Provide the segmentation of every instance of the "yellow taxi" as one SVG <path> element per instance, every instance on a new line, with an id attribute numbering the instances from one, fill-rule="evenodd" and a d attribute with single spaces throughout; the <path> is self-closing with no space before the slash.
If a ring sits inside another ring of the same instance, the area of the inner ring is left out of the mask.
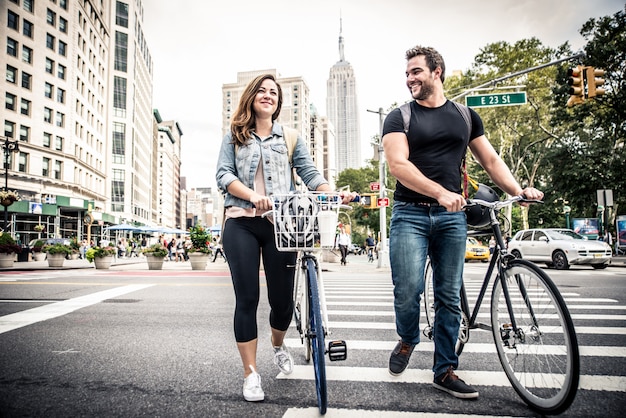
<path id="1" fill-rule="evenodd" d="M 473 237 L 467 237 L 466 245 L 465 260 L 466 262 L 472 260 L 479 260 L 483 262 L 488 262 L 490 255 L 488 247 L 480 243 L 478 240 Z"/>

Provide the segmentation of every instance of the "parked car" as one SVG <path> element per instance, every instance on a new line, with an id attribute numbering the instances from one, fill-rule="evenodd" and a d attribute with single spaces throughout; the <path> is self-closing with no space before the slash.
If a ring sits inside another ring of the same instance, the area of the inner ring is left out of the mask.
<path id="1" fill-rule="evenodd" d="M 465 260 L 466 262 L 472 260 L 479 260 L 483 262 L 488 262 L 490 255 L 489 248 L 481 243 L 474 237 L 467 237 L 466 243 Z"/>
<path id="2" fill-rule="evenodd" d="M 551 228 L 553 229 L 531 229 L 519 231 L 508 244 L 508 251 L 516 257 L 525 259 L 535 262 L 543 262 L 550 267 L 554 267 L 560 270 L 567 269 L 572 265 L 590 265 L 595 269 L 604 269 L 610 264 L 612 257 L 612 251 L 609 245 L 602 241 L 590 240 L 570 229 Z"/>
<path id="3" fill-rule="evenodd" d="M 71 240 L 67 238 L 49 238 L 47 239 L 42 239 L 45 243 L 45 245 L 61 244 L 69 246 L 71 245 Z M 28 246 L 32 249 L 34 245 L 40 239 L 34 239 L 30 241 Z"/>
<path id="4" fill-rule="evenodd" d="M 350 244 L 348 247 L 348 252 L 349 254 L 360 255 L 365 253 L 363 252 L 365 252 L 363 248 L 355 244 Z"/>

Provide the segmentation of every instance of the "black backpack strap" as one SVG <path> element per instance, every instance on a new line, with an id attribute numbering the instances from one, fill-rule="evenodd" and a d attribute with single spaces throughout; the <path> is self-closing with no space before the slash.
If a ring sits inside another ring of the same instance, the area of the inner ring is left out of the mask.
<path id="1" fill-rule="evenodd" d="M 468 131 L 468 142 L 471 138 L 472 125 L 470 112 L 469 107 L 468 107 L 459 103 L 452 101 L 452 102 L 462 116 L 466 123 Z"/>
<path id="2" fill-rule="evenodd" d="M 404 131 L 407 136 L 408 132 L 410 123 L 411 110 L 410 106 L 410 102 L 408 102 L 400 106 L 400 110 L 402 115 L 404 127 Z"/>

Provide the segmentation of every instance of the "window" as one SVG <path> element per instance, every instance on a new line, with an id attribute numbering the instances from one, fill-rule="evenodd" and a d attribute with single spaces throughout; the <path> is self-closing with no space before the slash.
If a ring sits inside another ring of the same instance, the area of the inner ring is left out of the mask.
<path id="1" fill-rule="evenodd" d="M 112 150 L 113 158 L 113 162 L 119 164 L 125 164 L 125 124 L 117 122 L 114 122 L 113 125 Z"/>
<path id="2" fill-rule="evenodd" d="M 47 33 L 46 36 L 46 45 L 48 49 L 50 49 L 54 50 L 55 48 L 55 37 L 49 33 Z"/>
<path id="3" fill-rule="evenodd" d="M 13 29 L 16 31 L 19 31 L 19 15 L 15 13 L 10 10 L 8 10 L 8 20 L 7 24 L 8 28 Z"/>
<path id="4" fill-rule="evenodd" d="M 22 73 L 22 87 L 27 89 L 30 90 L 31 88 L 31 81 L 32 77 L 30 74 L 23 72 Z"/>
<path id="5" fill-rule="evenodd" d="M 33 37 L 33 27 L 34 29 L 33 23 L 32 23 L 29 21 L 24 19 L 23 22 L 23 35 L 28 37 L 32 39 Z"/>
<path id="6" fill-rule="evenodd" d="M 7 54 L 14 57 L 17 57 L 18 43 L 17 41 L 11 38 L 7 37 Z"/>
<path id="7" fill-rule="evenodd" d="M 65 103 L 65 90 L 58 88 L 57 89 L 57 102 L 61 103 Z"/>
<path id="8" fill-rule="evenodd" d="M 44 91 L 45 97 L 50 98 L 52 98 L 53 92 L 53 85 L 49 83 L 46 82 L 45 85 Z"/>
<path id="9" fill-rule="evenodd" d="M 58 70 L 57 74 L 58 78 L 65 80 L 65 76 L 66 68 L 64 65 L 58 64 L 57 69 L 58 67 Z"/>
<path id="10" fill-rule="evenodd" d="M 62 17 L 59 17 L 59 30 L 64 33 L 68 33 L 67 32 L 68 23 L 67 20 Z"/>
<path id="11" fill-rule="evenodd" d="M 61 161 L 55 160 L 54 165 L 53 179 L 61 180 L 62 164 L 62 162 Z"/>
<path id="12" fill-rule="evenodd" d="M 6 69 L 6 79 L 9 83 L 16 84 L 17 80 L 17 72 L 18 72 L 17 68 L 11 66 L 7 64 Z"/>
<path id="13" fill-rule="evenodd" d="M 48 123 L 52 123 L 52 109 L 45 107 L 44 108 L 44 122 Z"/>
<path id="14" fill-rule="evenodd" d="M 20 113 L 27 116 L 30 116 L 31 106 L 31 101 L 23 98 L 21 100 L 21 104 Z"/>
<path id="15" fill-rule="evenodd" d="M 58 43 L 58 53 L 63 56 L 66 56 L 67 46 L 66 42 L 60 41 Z"/>
<path id="16" fill-rule="evenodd" d="M 117 1 L 116 4 L 116 25 L 122 26 L 123 27 L 128 28 L 128 4 L 122 3 L 124 2 Z"/>
<path id="17" fill-rule="evenodd" d="M 64 114 L 60 112 L 56 112 L 56 126 L 60 127 L 64 127 Z"/>
<path id="18" fill-rule="evenodd" d="M 6 121 L 5 119 L 5 125 L 4 136 L 5 136 L 9 138 L 14 138 L 15 130 L 15 123 L 10 121 Z"/>
<path id="19" fill-rule="evenodd" d="M 49 25 L 56 26 L 56 13 L 53 11 L 49 9 L 47 9 L 47 22 Z"/>
<path id="20" fill-rule="evenodd" d="M 44 132 L 43 139 L 43 146 L 49 148 L 50 148 L 51 142 L 52 134 Z"/>
<path id="21" fill-rule="evenodd" d="M 20 125 L 20 140 L 25 142 L 29 142 L 30 136 L 30 129 L 28 126 Z"/>
<path id="22" fill-rule="evenodd" d="M 59 6 L 65 10 L 67 10 L 67 0 L 59 0 Z"/>
<path id="23" fill-rule="evenodd" d="M 46 56 L 45 71 L 50 74 L 54 74 L 54 66 L 55 62 L 49 58 L 47 57 Z"/>
<path id="24" fill-rule="evenodd" d="M 23 6 L 24 10 L 25 10 L 32 13 L 34 12 L 34 0 L 23 0 Z"/>
<path id="25" fill-rule="evenodd" d="M 49 176 L 50 168 L 50 158 L 46 157 L 43 157 L 42 160 L 42 176 L 47 177 Z"/>
<path id="26" fill-rule="evenodd" d="M 25 173 L 27 170 L 27 168 L 28 154 L 27 154 L 23 152 L 19 152 L 18 161 L 18 171 L 21 172 Z"/>
<path id="27" fill-rule="evenodd" d="M 7 92 L 6 94 L 5 103 L 5 108 L 9 110 L 13 110 L 14 112 L 15 108 L 16 96 L 12 94 Z"/>
<path id="28" fill-rule="evenodd" d="M 119 77 L 114 77 L 114 108 L 121 109 L 126 109 L 126 85 L 127 79 Z"/>
<path id="29" fill-rule="evenodd" d="M 27 63 L 32 64 L 32 61 L 33 53 L 32 49 L 28 47 L 23 45 L 22 48 L 22 60 Z"/>
<path id="30" fill-rule="evenodd" d="M 128 35 L 122 32 L 116 31 L 115 38 L 115 56 L 114 60 L 115 70 L 126 72 L 127 70 L 128 41 Z"/>
<path id="31" fill-rule="evenodd" d="M 56 135 L 55 141 L 55 145 L 54 149 L 60 151 L 64 150 L 63 149 L 63 137 L 57 136 Z"/>

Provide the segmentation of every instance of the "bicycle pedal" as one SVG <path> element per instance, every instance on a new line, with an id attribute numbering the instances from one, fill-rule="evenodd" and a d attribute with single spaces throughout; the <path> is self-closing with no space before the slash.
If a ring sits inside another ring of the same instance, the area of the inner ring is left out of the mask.
<path id="1" fill-rule="evenodd" d="M 347 346 L 345 340 L 337 340 L 328 342 L 328 352 L 330 361 L 339 361 L 346 360 L 347 356 Z"/>

